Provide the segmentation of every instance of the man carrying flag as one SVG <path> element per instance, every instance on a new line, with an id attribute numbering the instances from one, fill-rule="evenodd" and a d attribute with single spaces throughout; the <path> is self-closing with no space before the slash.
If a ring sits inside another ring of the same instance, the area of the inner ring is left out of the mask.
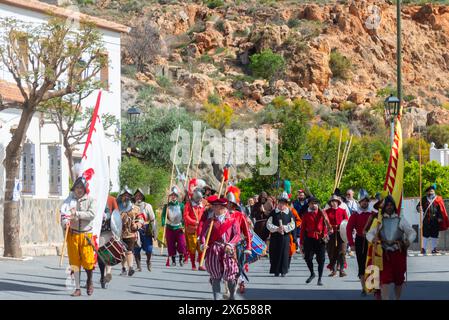
<path id="1" fill-rule="evenodd" d="M 61 222 L 66 231 L 65 241 L 67 241 L 69 260 L 75 279 L 75 284 L 76 288 L 72 296 L 80 296 L 80 272 L 81 266 L 86 270 L 87 276 L 87 294 L 92 295 L 93 291 L 92 272 L 96 262 L 97 255 L 93 253 L 97 251 L 98 245 L 98 241 L 103 218 L 104 208 L 107 202 L 109 183 L 108 163 L 107 161 L 104 142 L 105 138 L 103 127 L 99 115 L 99 110 L 101 98 L 101 90 L 98 95 L 96 105 L 92 117 L 91 124 L 86 142 L 80 167 L 80 173 L 71 190 L 72 192 L 63 205 L 61 209 Z"/>

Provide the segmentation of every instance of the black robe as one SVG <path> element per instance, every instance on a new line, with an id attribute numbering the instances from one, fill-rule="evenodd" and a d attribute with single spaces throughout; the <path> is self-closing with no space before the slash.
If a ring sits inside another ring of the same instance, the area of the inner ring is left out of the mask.
<path id="1" fill-rule="evenodd" d="M 271 267 L 270 268 L 270 274 L 287 274 L 289 267 L 290 241 L 290 233 L 295 232 L 295 228 L 291 232 L 287 233 L 281 234 L 277 232 L 271 233 L 269 248 L 269 254 Z M 279 220 L 282 219 L 282 225 L 285 226 L 292 222 L 290 221 L 295 221 L 294 217 L 291 211 L 287 214 L 273 210 L 270 215 L 272 219 L 272 224 L 276 226 L 280 226 Z"/>

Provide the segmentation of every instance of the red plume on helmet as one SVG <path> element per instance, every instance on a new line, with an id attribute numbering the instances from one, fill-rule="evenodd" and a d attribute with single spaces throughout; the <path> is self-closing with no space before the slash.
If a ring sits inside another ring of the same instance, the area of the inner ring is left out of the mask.
<path id="1" fill-rule="evenodd" d="M 227 192 L 225 193 L 233 193 L 235 197 L 237 202 L 240 203 L 240 194 L 241 192 L 239 188 L 235 186 L 232 185 L 227 188 Z"/>
<path id="2" fill-rule="evenodd" d="M 189 197 L 192 197 L 193 195 L 194 190 L 198 188 L 201 189 L 203 189 L 206 185 L 205 181 L 201 179 L 193 178 L 189 181 L 188 186 L 188 191 Z"/>

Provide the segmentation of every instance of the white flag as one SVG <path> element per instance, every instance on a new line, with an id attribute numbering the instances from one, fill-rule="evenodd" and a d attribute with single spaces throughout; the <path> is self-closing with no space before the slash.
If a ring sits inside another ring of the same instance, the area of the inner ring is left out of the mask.
<path id="1" fill-rule="evenodd" d="M 92 118 L 91 125 L 82 158 L 81 167 L 82 176 L 86 178 L 88 184 L 87 191 L 91 197 L 95 198 L 97 203 L 96 213 L 93 224 L 93 237 L 95 246 L 98 248 L 98 241 L 100 233 L 104 211 L 106 206 L 109 189 L 109 176 L 108 163 L 106 153 L 104 129 L 99 114 L 99 109 L 101 97 L 101 90 L 98 95 L 96 107 L 95 107 Z"/>

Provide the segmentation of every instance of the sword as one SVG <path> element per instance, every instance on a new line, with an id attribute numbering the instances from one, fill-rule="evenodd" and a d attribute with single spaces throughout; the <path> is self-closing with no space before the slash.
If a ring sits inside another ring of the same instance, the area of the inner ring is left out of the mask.
<path id="1" fill-rule="evenodd" d="M 94 250 L 99 258 L 100 258 L 104 265 L 108 265 L 107 264 L 94 245 L 89 237 L 85 234 L 84 235 L 85 238 L 89 244 L 90 245 L 91 245 Z"/>

